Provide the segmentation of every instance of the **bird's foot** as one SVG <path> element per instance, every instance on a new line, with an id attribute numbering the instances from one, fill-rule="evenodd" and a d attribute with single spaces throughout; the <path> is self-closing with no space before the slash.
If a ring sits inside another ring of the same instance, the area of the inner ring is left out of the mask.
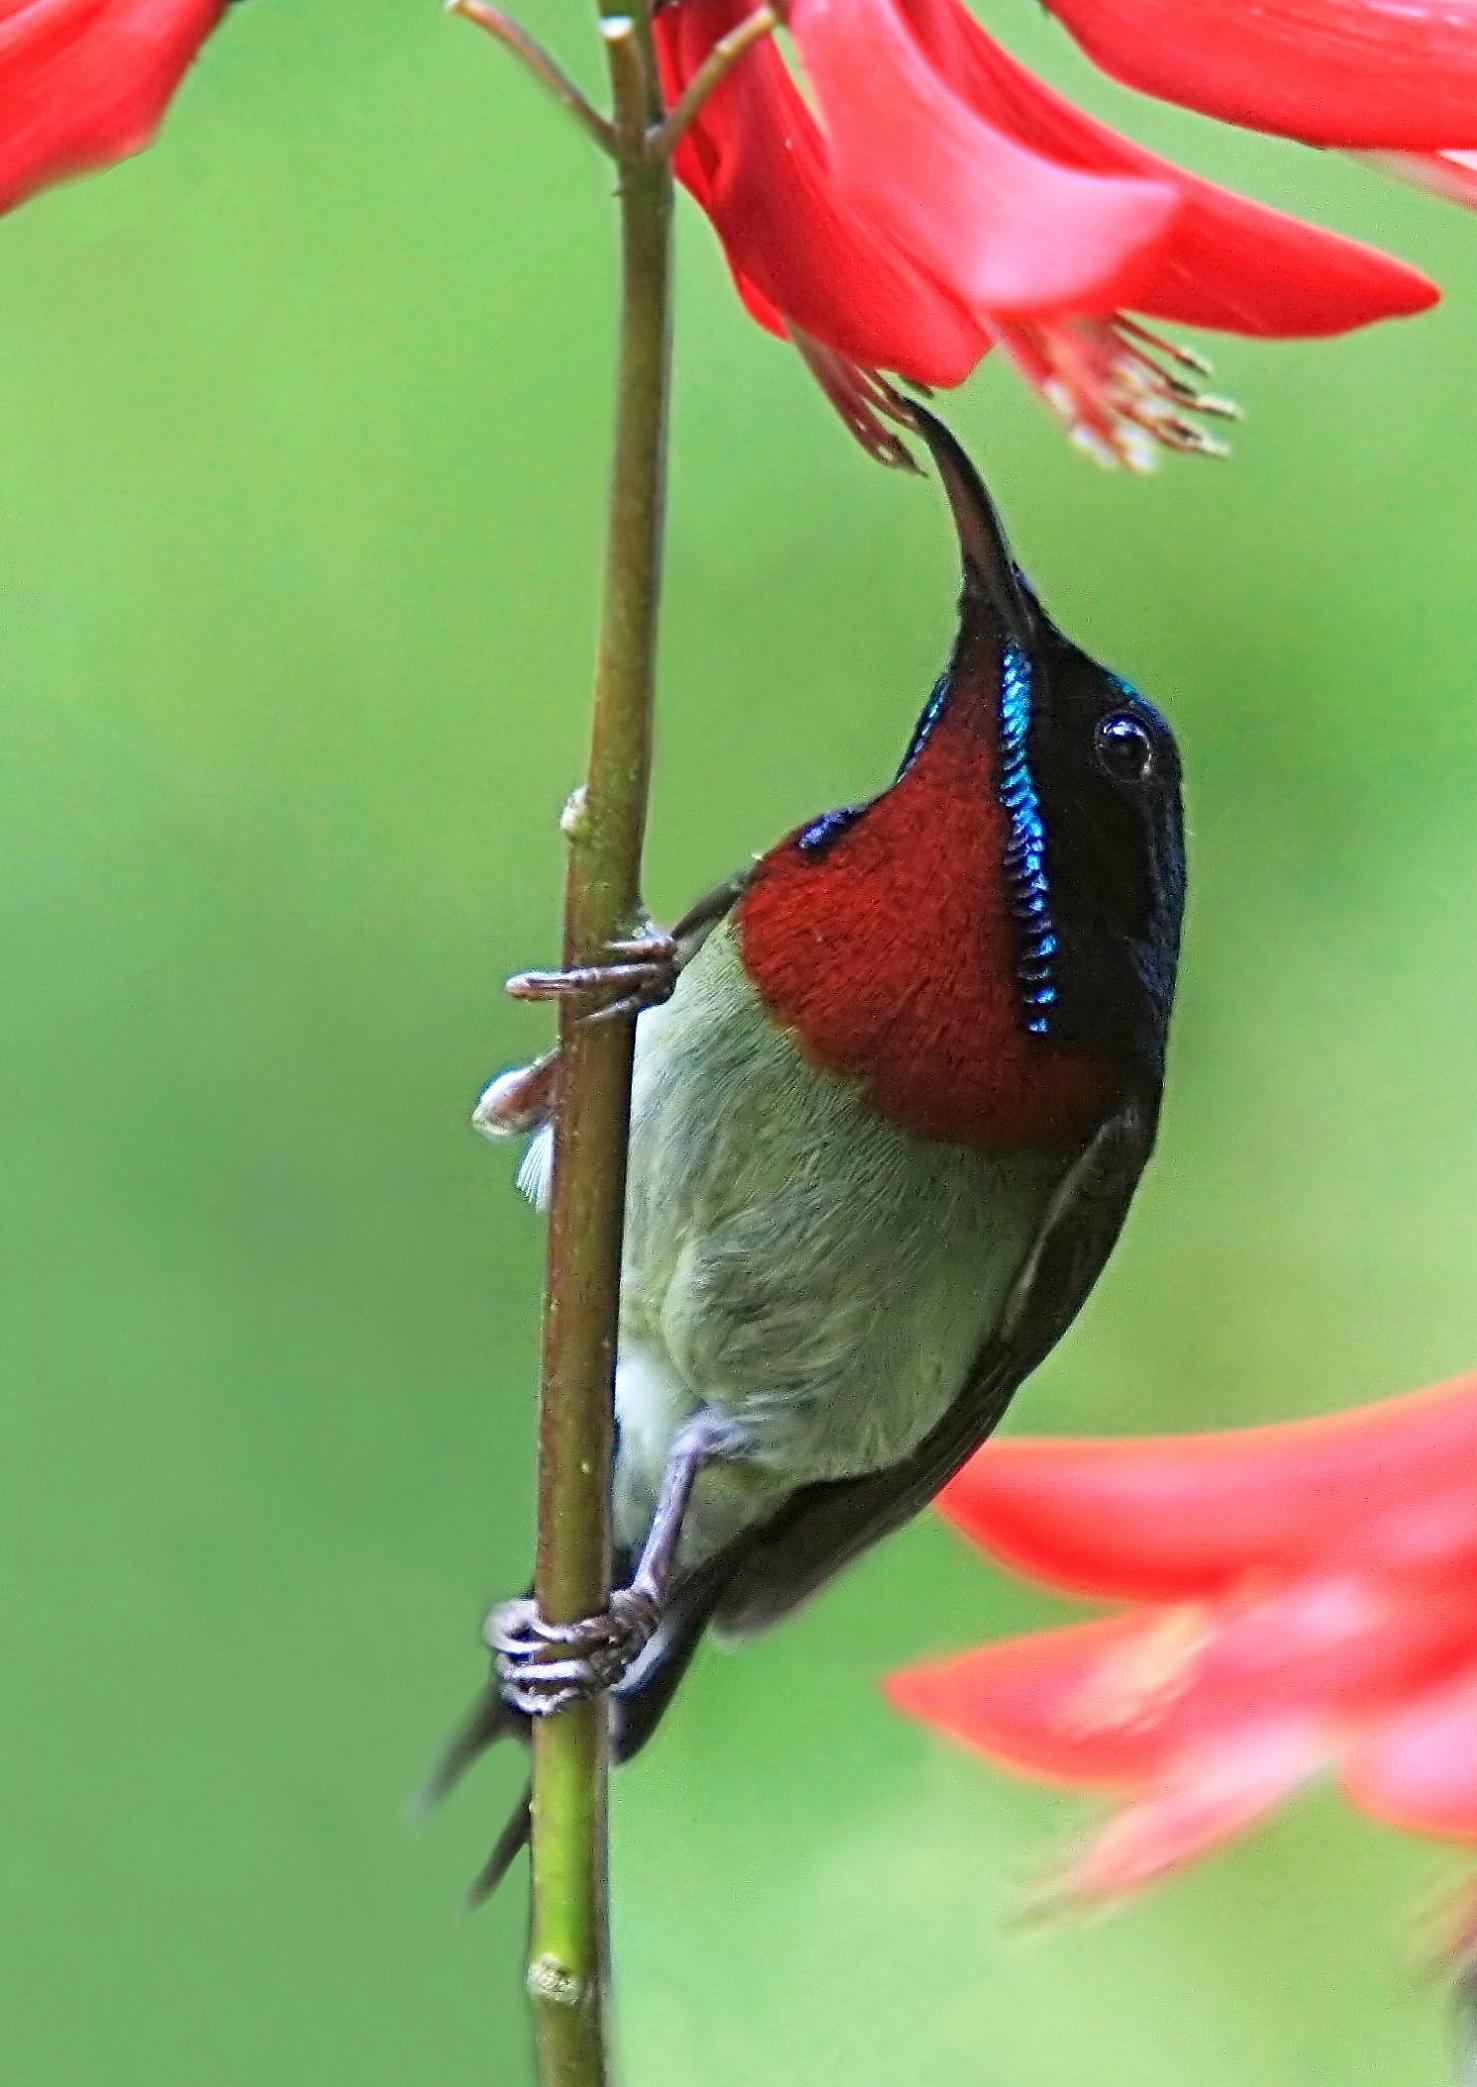
<path id="1" fill-rule="evenodd" d="M 633 1016 L 670 998 L 676 986 L 681 961 L 679 942 L 674 935 L 651 926 L 642 934 L 608 944 L 601 962 L 554 971 L 532 971 L 513 975 L 505 987 L 513 998 L 525 1000 L 563 1000 L 575 1002 L 586 1022 L 602 1022 Z"/>
<path id="2" fill-rule="evenodd" d="M 483 1627 L 484 1641 L 494 1656 L 494 1671 L 501 1701 L 527 1717 L 543 1717 L 616 1687 L 654 1636 L 661 1613 L 657 1597 L 633 1587 L 613 1590 L 606 1612 L 567 1624 L 553 1624 L 542 1616 L 532 1598 L 504 1602 L 490 1612 Z"/>
<path id="3" fill-rule="evenodd" d="M 591 1024 L 635 1015 L 672 997 L 681 967 L 680 944 L 674 935 L 652 927 L 641 935 L 608 944 L 605 962 L 555 971 L 532 971 L 513 975 L 506 983 L 510 996 L 525 1000 L 561 999 L 574 1002 L 582 1021 Z M 508 1070 L 491 1080 L 476 1104 L 472 1119 L 474 1127 L 488 1137 L 519 1136 L 542 1128 L 551 1121 L 557 1096 L 559 1053 L 556 1048 L 527 1066 Z"/>

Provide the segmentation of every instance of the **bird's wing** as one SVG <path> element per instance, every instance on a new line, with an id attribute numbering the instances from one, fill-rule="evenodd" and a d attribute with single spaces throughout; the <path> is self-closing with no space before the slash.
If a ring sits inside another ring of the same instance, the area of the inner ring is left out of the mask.
<path id="1" fill-rule="evenodd" d="M 1113 1248 L 1153 1142 L 1153 1116 L 1137 1101 L 1110 1116 L 1061 1181 L 1019 1270 L 999 1319 L 982 1347 L 954 1404 L 909 1459 L 882 1472 L 806 1487 L 743 1545 L 713 1616 L 715 1627 L 725 1640 L 745 1637 L 779 1619 L 816 1591 L 847 1563 L 917 1513 L 991 1434 L 1019 1384 L 1034 1371 L 1067 1329 L 1094 1286 Z"/>

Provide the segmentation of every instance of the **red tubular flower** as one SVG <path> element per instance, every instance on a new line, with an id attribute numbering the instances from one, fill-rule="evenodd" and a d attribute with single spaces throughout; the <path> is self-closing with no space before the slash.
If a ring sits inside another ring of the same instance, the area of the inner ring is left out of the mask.
<path id="1" fill-rule="evenodd" d="M 221 16 L 226 0 L 0 0 L 0 212 L 53 181 L 112 163 L 147 146 L 194 55 Z"/>
<path id="2" fill-rule="evenodd" d="M 852 424 L 878 451 L 897 451 L 878 419 L 889 403 L 882 371 L 928 386 L 957 384 L 991 346 L 999 344 L 1089 449 L 1108 460 L 1147 463 L 1153 440 L 1174 448 L 1218 448 L 1188 416 L 1223 406 L 1197 391 L 1198 359 L 1158 341 L 1124 313 L 1271 337 L 1329 334 L 1425 308 L 1438 294 L 1425 278 L 1384 254 L 1265 209 L 1188 174 L 1081 114 L 1013 61 L 955 0 L 789 0 L 788 21 L 814 97 L 814 114 L 772 41 L 751 47 L 705 104 L 679 150 L 676 171 L 714 222 L 748 307 L 761 324 L 794 338 Z M 748 0 L 671 0 L 655 20 L 665 93 L 675 100 L 719 40 L 744 20 Z"/>
<path id="3" fill-rule="evenodd" d="M 1385 1823 L 1477 1843 L 1477 1374 L 1427 1392 L 1327 1419 L 1229 1433 L 1123 1442 L 1010 1442 L 982 1451 L 940 1496 L 943 1513 L 993 1556 L 1057 1588 L 1136 1605 L 1100 1621 L 1011 1640 L 892 1676 L 887 1689 L 897 1706 L 1020 1773 L 1116 1791 L 1120 1806 L 1059 1882 L 1077 1900 L 1116 1896 L 1158 1877 L 1252 1825 L 1308 1777 L 1333 1767 L 1350 1802 Z"/>

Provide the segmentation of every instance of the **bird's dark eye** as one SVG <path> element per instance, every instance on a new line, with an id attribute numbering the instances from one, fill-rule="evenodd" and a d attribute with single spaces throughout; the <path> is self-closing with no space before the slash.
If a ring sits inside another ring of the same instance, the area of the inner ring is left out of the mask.
<path id="1" fill-rule="evenodd" d="M 1108 774 L 1119 780 L 1130 782 L 1142 781 L 1148 774 L 1153 761 L 1153 745 L 1149 733 L 1137 718 L 1127 713 L 1115 713 L 1101 720 L 1096 727 L 1095 748 L 1099 761 Z"/>

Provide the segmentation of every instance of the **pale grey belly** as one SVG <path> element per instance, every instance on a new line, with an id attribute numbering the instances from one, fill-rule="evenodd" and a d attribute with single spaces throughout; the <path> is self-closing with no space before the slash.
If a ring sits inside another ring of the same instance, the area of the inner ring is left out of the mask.
<path id="1" fill-rule="evenodd" d="M 706 1406 L 735 1421 L 745 1446 L 742 1463 L 705 1474 L 692 1507 L 682 1557 L 690 1568 L 800 1485 L 888 1467 L 915 1447 L 950 1407 L 1024 1257 L 1064 1160 L 1030 1155 L 998 1159 L 913 1139 L 875 1116 L 848 1085 L 815 1072 L 788 1038 L 760 1016 L 727 932 L 719 930 L 685 974 L 675 999 L 640 1024 L 617 1395 L 622 1445 L 616 1483 L 616 1534 L 631 1546 L 645 1533 L 673 1435 L 690 1414 Z"/>

